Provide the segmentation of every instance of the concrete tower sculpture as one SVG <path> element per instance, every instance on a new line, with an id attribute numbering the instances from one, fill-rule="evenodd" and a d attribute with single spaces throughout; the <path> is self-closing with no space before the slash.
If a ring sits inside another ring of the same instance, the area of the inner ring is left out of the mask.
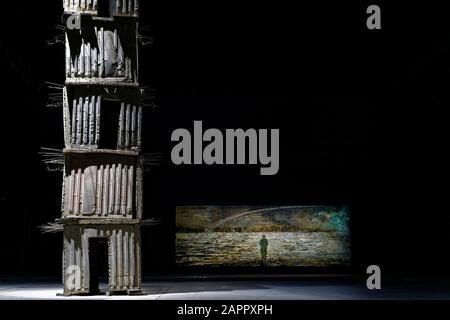
<path id="1" fill-rule="evenodd" d="M 65 147 L 64 152 L 64 175 L 62 209 L 62 217 L 58 222 L 63 225 L 64 240 L 63 263 L 64 295 L 95 294 L 99 289 L 97 257 L 103 253 L 108 256 L 109 276 L 109 294 L 133 294 L 141 292 L 141 260 L 140 231 L 143 209 L 142 202 L 143 166 L 141 144 L 143 92 L 138 83 L 138 60 L 137 37 L 139 0 L 64 0 L 64 14 L 68 26 L 65 31 L 66 79 L 63 98 Z"/>

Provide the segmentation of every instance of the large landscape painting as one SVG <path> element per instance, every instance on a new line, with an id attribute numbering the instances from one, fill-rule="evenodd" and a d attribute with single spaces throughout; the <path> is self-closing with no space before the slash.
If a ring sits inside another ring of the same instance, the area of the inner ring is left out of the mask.
<path id="1" fill-rule="evenodd" d="M 181 266 L 269 266 L 312 267 L 345 266 L 350 265 L 350 234 L 349 225 L 350 219 L 348 207 L 312 206 L 263 207 L 253 206 L 229 206 L 225 207 L 209 206 L 177 207 L 176 222 L 176 263 Z"/>

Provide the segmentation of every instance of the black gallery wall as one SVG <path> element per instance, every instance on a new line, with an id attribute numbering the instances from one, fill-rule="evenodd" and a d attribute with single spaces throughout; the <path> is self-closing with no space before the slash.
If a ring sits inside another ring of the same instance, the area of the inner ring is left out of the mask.
<path id="1" fill-rule="evenodd" d="M 265 273 L 273 270 L 260 269 L 182 270 L 175 266 L 175 209 L 177 205 L 303 205 L 318 204 L 347 205 L 351 206 L 352 252 L 352 272 L 363 274 L 368 265 L 378 263 L 387 274 L 448 275 L 450 264 L 447 252 L 450 241 L 450 220 L 447 208 L 446 110 L 449 106 L 450 68 L 450 30 L 444 9 L 382 2 L 382 30 L 368 31 L 365 25 L 367 3 L 322 3 L 298 5 L 283 3 L 198 2 L 180 5 L 141 1 L 141 26 L 151 27 L 144 33 L 153 38 L 153 44 L 140 48 L 140 83 L 153 88 L 156 94 L 154 105 L 145 111 L 144 144 L 146 153 L 163 152 L 165 160 L 145 175 L 145 218 L 161 219 L 161 224 L 143 229 L 143 275 L 178 273 L 237 272 Z M 62 110 L 46 107 L 48 91 L 44 82 L 64 83 L 64 45 L 47 45 L 59 32 L 54 26 L 61 24 L 61 1 L 47 1 L 16 8 L 14 3 L 5 3 L 5 12 L 19 12 L 14 17 L 7 14 L 1 18 L 1 119 L 0 134 L 2 145 L 0 192 L 0 277 L 58 277 L 61 272 L 62 234 L 42 235 L 36 227 L 59 218 L 62 172 L 47 172 L 38 154 L 40 147 L 63 148 Z M 171 134 L 177 127 L 192 130 L 194 120 L 202 120 L 205 128 L 280 128 L 280 172 L 273 176 L 259 176 L 259 166 L 175 166 L 170 162 Z M 276 272 L 307 272 L 300 269 L 277 269 Z"/>

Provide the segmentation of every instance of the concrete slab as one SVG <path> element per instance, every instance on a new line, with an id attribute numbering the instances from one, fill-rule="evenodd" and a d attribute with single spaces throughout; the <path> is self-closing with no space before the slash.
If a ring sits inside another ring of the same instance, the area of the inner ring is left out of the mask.
<path id="1" fill-rule="evenodd" d="M 0 283 L 0 300 L 369 300 L 373 299 L 394 300 L 446 300 L 450 299 L 450 284 L 444 284 L 386 284 L 381 291 L 369 291 L 363 282 L 323 281 L 319 282 L 309 281 L 235 281 L 181 281 L 145 282 L 142 287 L 146 295 L 136 296 L 109 296 L 105 295 L 82 297 L 65 297 L 56 295 L 62 293 L 62 285 L 55 283 Z"/>

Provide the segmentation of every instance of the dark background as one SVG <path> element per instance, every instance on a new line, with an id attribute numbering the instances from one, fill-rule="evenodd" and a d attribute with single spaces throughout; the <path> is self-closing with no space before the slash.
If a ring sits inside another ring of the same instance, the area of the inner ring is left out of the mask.
<path id="1" fill-rule="evenodd" d="M 210 1 L 180 4 L 141 0 L 141 26 L 149 26 L 153 45 L 140 48 L 141 83 L 156 90 L 156 108 L 148 108 L 145 114 L 145 152 L 164 152 L 166 161 L 145 176 L 145 217 L 162 219 L 160 226 L 143 229 L 143 275 L 199 271 L 177 269 L 174 263 L 174 218 L 176 205 L 274 205 L 343 204 L 351 206 L 352 220 L 353 271 L 362 275 L 369 264 L 378 264 L 386 274 L 399 275 L 449 276 L 450 221 L 447 201 L 448 161 L 446 143 L 450 77 L 450 21 L 443 7 L 428 2 L 415 6 L 406 2 L 329 3 L 259 2 L 243 5 L 241 1 Z M 37 227 L 60 216 L 62 173 L 47 172 L 38 154 L 40 147 L 63 148 L 62 109 L 46 107 L 48 91 L 44 81 L 64 83 L 64 45 L 48 46 L 46 42 L 61 33 L 54 27 L 61 23 L 62 1 L 16 2 L 2 3 L 0 59 L 2 73 L 0 138 L 1 142 L 0 211 L 0 277 L 59 277 L 61 272 L 62 235 L 41 235 Z M 192 128 L 194 120 L 203 120 L 204 128 L 279 128 L 281 133 L 280 170 L 277 176 L 259 176 L 259 166 L 202 167 L 174 167 L 170 161 L 170 134 L 177 128 Z M 366 28 L 366 7 L 374 3 L 382 8 L 382 30 L 371 31 Z"/>

